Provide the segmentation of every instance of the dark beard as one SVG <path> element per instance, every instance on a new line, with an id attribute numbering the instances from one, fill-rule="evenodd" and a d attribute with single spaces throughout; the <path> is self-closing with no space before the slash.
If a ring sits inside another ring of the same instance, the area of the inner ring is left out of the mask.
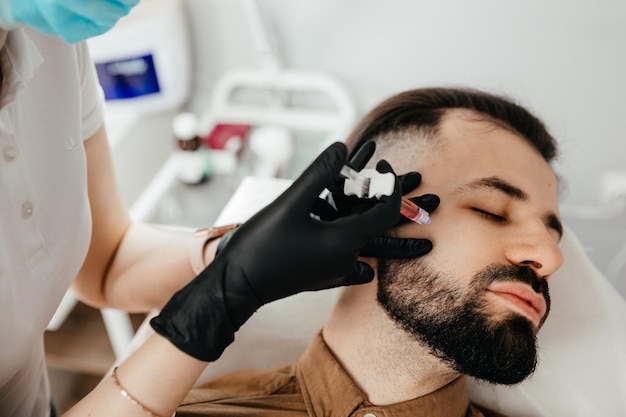
<path id="1" fill-rule="evenodd" d="M 465 290 L 453 285 L 454 280 L 431 268 L 422 260 L 379 259 L 378 302 L 400 327 L 428 346 L 434 355 L 450 364 L 455 371 L 494 383 L 510 385 L 518 383 L 533 373 L 537 363 L 536 335 L 532 323 L 524 317 L 512 312 L 503 319 L 492 318 L 487 311 L 484 294 L 490 282 L 506 280 L 519 281 L 530 284 L 536 292 L 543 294 L 547 305 L 546 318 L 550 303 L 547 281 L 537 277 L 531 268 L 523 266 L 491 265 L 475 275 L 471 283 Z"/>

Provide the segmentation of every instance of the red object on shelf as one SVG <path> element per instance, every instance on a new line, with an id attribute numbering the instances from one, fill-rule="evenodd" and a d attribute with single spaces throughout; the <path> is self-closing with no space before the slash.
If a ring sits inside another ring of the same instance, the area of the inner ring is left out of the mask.
<path id="1" fill-rule="evenodd" d="M 243 143 L 251 128 L 251 125 L 237 124 L 217 124 L 209 134 L 204 138 L 205 145 L 210 149 L 216 149 L 221 150 L 225 148 L 226 144 L 231 138 L 236 137 L 240 138 L 240 141 Z"/>

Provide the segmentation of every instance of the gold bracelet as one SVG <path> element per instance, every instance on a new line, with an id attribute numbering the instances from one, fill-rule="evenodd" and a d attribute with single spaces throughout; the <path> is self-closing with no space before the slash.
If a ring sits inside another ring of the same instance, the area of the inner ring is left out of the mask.
<path id="1" fill-rule="evenodd" d="M 117 376 L 117 371 L 118 367 L 115 367 L 112 372 L 111 376 L 114 383 L 120 390 L 120 394 L 125 398 L 135 405 L 141 408 L 144 412 L 152 417 L 162 417 L 157 414 L 153 412 L 131 395 L 121 384 Z M 175 412 L 171 415 L 173 417 L 177 414 Z"/>

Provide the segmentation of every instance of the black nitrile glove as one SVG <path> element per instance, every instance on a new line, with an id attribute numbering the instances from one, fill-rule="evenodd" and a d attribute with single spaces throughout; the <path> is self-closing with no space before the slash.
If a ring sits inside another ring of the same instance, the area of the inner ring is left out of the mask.
<path id="1" fill-rule="evenodd" d="M 181 350 L 198 359 L 213 362 L 234 339 L 234 333 L 263 304 L 301 292 L 371 282 L 375 273 L 368 264 L 356 260 L 367 239 L 388 229 L 398 222 L 401 196 L 397 180 L 393 194 L 382 199 L 361 213 L 343 216 L 331 221 L 317 220 L 309 214 L 321 191 L 336 181 L 341 168 L 346 161 L 347 151 L 343 143 L 335 143 L 323 152 L 292 185 L 272 203 L 239 227 L 225 247 L 210 265 L 185 287 L 173 296 L 158 316 L 150 321 L 155 331 L 169 340 Z M 381 172 L 392 172 L 388 162 L 380 161 L 377 168 Z"/>
<path id="2" fill-rule="evenodd" d="M 413 258 L 422 256 L 430 252 L 433 244 L 427 239 L 401 238 L 378 236 L 368 238 L 360 253 L 363 256 L 367 256 L 383 258 Z M 332 220 L 339 217 L 361 212 L 376 204 L 375 200 L 360 198 L 354 195 L 346 196 L 343 191 L 344 179 L 339 179 L 328 187 L 329 192 L 325 201 L 320 200 L 314 208 L 313 212 L 323 220 Z M 369 141 L 359 148 L 347 164 L 357 172 L 362 170 L 375 152 L 375 142 Z M 398 176 L 402 196 L 409 193 L 419 186 L 421 182 L 421 174 L 413 172 Z M 431 214 L 438 207 L 440 202 L 439 197 L 433 194 L 427 194 L 408 199 Z M 401 215 L 395 227 L 411 221 Z"/>

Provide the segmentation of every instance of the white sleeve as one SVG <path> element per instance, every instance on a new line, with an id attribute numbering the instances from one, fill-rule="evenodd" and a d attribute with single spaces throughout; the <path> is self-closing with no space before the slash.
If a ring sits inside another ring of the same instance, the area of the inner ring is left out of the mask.
<path id="1" fill-rule="evenodd" d="M 82 97 L 82 132 L 83 140 L 90 138 L 102 125 L 104 121 L 104 93 L 98 81 L 94 63 L 91 58 L 86 42 L 82 42 L 76 45 L 76 50 L 79 68 Z"/>

